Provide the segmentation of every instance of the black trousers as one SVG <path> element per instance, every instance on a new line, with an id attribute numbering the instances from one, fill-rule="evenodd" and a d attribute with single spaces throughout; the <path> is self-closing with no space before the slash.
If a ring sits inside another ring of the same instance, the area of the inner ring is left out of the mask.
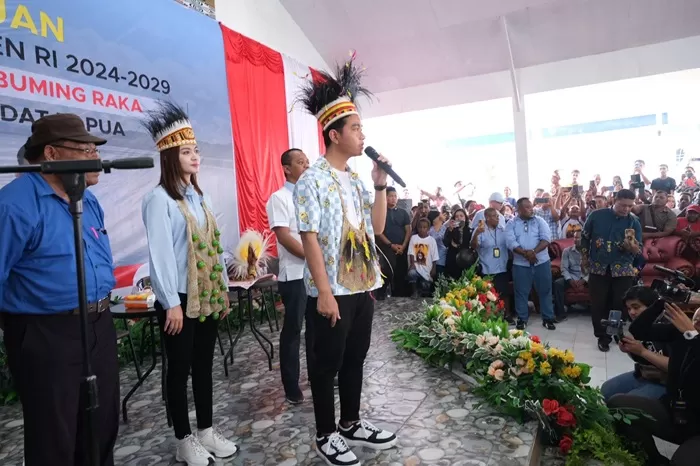
<path id="1" fill-rule="evenodd" d="M 168 403 L 176 438 L 182 439 L 191 433 L 187 395 L 187 381 L 191 370 L 193 391 L 198 429 L 207 429 L 213 425 L 213 388 L 212 377 L 213 357 L 219 321 L 209 317 L 204 322 L 186 317 L 187 295 L 180 294 L 184 319 L 182 330 L 178 335 L 163 334 L 167 359 L 167 374 L 166 379 Z M 160 303 L 156 302 L 156 307 L 160 329 L 164 328 L 166 312 Z"/>
<path id="2" fill-rule="evenodd" d="M 629 425 L 621 422 L 618 426 L 621 434 L 638 443 L 646 452 L 649 466 L 657 466 L 665 463 L 665 459 L 658 451 L 652 436 L 680 445 L 672 457 L 671 466 L 695 466 L 699 465 L 700 449 L 700 432 L 687 430 L 677 426 L 673 423 L 669 405 L 661 400 L 651 399 L 639 396 L 623 394 L 613 396 L 607 403 L 610 408 L 617 409 L 640 410 L 654 419 L 639 415 Z"/>
<path id="3" fill-rule="evenodd" d="M 281 378 L 285 392 L 288 396 L 299 396 L 300 361 L 299 357 L 301 332 L 305 315 L 307 297 L 303 279 L 284 282 L 278 282 L 278 290 L 285 308 L 283 327 L 280 335 L 279 350 Z M 309 349 L 311 334 L 308 325 L 305 333 L 307 366 L 307 373 L 312 364 L 312 353 Z"/>
<path id="4" fill-rule="evenodd" d="M 609 272 L 604 276 L 602 275 L 590 274 L 588 284 L 591 301 L 591 310 L 592 322 L 595 336 L 599 339 L 611 342 L 611 336 L 606 334 L 606 328 L 600 324 L 601 319 L 607 319 L 609 315 L 610 310 L 621 310 L 624 318 L 628 320 L 628 315 L 622 299 L 626 291 L 635 284 L 636 277 L 612 277 Z"/>
<path id="5" fill-rule="evenodd" d="M 386 283 L 391 283 L 392 289 L 393 296 L 406 296 L 410 295 L 410 290 L 407 284 L 406 279 L 408 271 L 408 257 L 406 251 L 401 255 L 397 255 L 389 246 L 382 244 L 378 241 L 379 246 L 391 268 L 392 269 L 381 268 L 386 278 L 384 284 L 378 293 L 386 293 Z"/>
<path id="6" fill-rule="evenodd" d="M 359 420 L 360 403 L 363 380 L 363 366 L 370 345 L 374 307 L 374 300 L 369 291 L 352 295 L 336 296 L 341 317 L 332 328 L 329 320 L 317 312 L 317 298 L 308 297 L 306 311 L 307 324 L 309 320 L 313 326 L 312 350 L 314 359 L 311 375 L 311 385 L 317 433 L 321 436 L 336 432 L 335 414 L 334 379 L 337 373 L 341 412 L 339 420 L 349 422 Z"/>
<path id="7" fill-rule="evenodd" d="M 9 365 L 22 405 L 24 421 L 24 456 L 26 466 L 80 466 L 89 464 L 85 431 L 85 399 L 81 395 L 82 366 L 83 354 L 82 350 L 80 317 L 71 315 L 19 315 L 5 314 L 5 341 Z M 99 406 L 95 415 L 94 433 L 98 441 L 102 466 L 114 465 L 113 450 L 118 433 L 119 415 L 119 373 L 115 327 L 109 312 L 88 314 L 88 339 L 93 373 L 97 376 Z"/>

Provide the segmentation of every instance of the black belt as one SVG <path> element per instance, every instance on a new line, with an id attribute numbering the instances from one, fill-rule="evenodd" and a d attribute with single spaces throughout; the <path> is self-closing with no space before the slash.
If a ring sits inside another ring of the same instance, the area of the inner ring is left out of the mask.
<path id="1" fill-rule="evenodd" d="M 95 302 L 88 303 L 88 313 L 101 313 L 107 310 L 109 310 L 110 306 L 110 300 L 109 296 L 107 296 Z M 79 307 L 69 311 L 65 313 L 68 315 L 80 315 L 80 309 Z"/>

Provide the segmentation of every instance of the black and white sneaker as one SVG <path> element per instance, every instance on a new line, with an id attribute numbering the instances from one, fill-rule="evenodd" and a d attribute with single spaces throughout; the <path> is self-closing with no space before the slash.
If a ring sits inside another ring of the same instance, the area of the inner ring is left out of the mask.
<path id="1" fill-rule="evenodd" d="M 330 466 L 359 466 L 360 462 L 350 449 L 344 438 L 337 433 L 326 436 L 317 437 L 315 442 L 316 450 L 320 457 Z"/>
<path id="2" fill-rule="evenodd" d="M 516 327 L 517 330 L 525 330 L 526 326 L 527 326 L 527 322 L 518 318 L 517 320 Z"/>
<path id="3" fill-rule="evenodd" d="M 394 447 L 397 443 L 397 438 L 395 434 L 379 428 L 367 421 L 361 420 L 351 425 L 346 429 L 339 425 L 339 434 L 346 439 L 348 445 L 365 447 L 376 450 L 386 450 Z"/>

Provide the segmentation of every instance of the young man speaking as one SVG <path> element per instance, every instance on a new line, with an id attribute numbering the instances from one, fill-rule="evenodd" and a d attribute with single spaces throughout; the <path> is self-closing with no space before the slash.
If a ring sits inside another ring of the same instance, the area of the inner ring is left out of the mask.
<path id="1" fill-rule="evenodd" d="M 354 100 L 359 94 L 370 95 L 359 83 L 361 71 L 355 68 L 352 59 L 338 68 L 336 77 L 326 74 L 308 84 L 301 99 L 308 111 L 316 116 L 323 129 L 326 153 L 301 176 L 295 187 L 294 195 L 299 229 L 306 258 L 304 277 L 308 298 L 306 311 L 307 327 L 312 326 L 312 351 L 314 362 L 311 372 L 311 384 L 317 432 L 316 450 L 328 465 L 357 466 L 359 461 L 349 447 L 353 445 L 382 450 L 393 447 L 396 443 L 395 434 L 383 430 L 360 418 L 359 414 L 364 362 L 370 344 L 374 306 L 372 291 L 380 287 L 382 282 L 374 241 L 375 233 L 382 233 L 386 219 L 386 173 L 375 164 L 371 174 L 374 185 L 373 200 L 358 175 L 348 167 L 348 160 L 362 154 L 364 143 L 361 121 Z M 337 372 L 341 412 L 339 426 L 335 424 L 334 379 Z"/>

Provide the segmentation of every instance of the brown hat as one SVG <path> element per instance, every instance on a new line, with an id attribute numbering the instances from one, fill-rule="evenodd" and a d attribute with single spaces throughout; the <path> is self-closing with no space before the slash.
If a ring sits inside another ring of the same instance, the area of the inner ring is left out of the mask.
<path id="1" fill-rule="evenodd" d="M 26 144 L 27 148 L 39 147 L 54 142 L 61 140 L 65 140 L 84 143 L 92 143 L 96 145 L 101 145 L 106 144 L 107 140 L 91 135 L 87 130 L 81 118 L 74 114 L 62 113 L 45 116 L 35 121 L 32 125 L 31 129 L 32 133 Z"/>

